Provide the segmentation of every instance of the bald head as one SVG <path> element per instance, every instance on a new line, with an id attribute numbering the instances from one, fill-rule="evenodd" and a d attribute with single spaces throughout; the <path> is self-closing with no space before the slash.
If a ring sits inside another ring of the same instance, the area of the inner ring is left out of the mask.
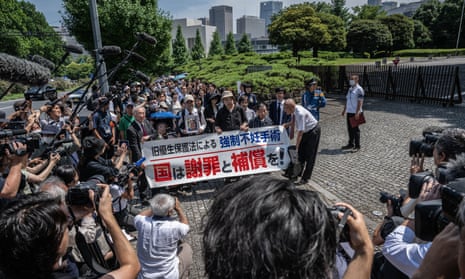
<path id="1" fill-rule="evenodd" d="M 295 101 L 291 98 L 284 100 L 284 112 L 285 110 L 286 114 L 290 114 L 294 113 L 296 105 Z"/>

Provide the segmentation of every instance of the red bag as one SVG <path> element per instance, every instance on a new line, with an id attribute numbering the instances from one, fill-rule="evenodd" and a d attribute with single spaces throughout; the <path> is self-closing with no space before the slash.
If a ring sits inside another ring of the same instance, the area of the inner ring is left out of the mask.
<path id="1" fill-rule="evenodd" d="M 355 116 L 350 117 L 349 119 L 351 127 L 354 128 L 362 124 L 366 123 L 366 121 L 364 117 L 364 115 L 365 114 L 361 113 L 358 120 L 355 119 Z"/>

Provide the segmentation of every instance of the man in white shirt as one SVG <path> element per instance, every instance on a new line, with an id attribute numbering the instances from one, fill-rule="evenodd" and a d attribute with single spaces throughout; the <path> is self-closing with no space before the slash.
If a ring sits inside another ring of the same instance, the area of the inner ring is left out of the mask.
<path id="1" fill-rule="evenodd" d="M 150 209 L 145 210 L 135 217 L 135 226 L 138 231 L 137 253 L 141 266 L 141 270 L 138 277 L 140 279 L 151 279 L 160 278 L 169 279 L 188 278 L 188 269 L 192 263 L 192 248 L 185 242 L 179 245 L 179 242 L 184 239 L 189 231 L 189 227 L 187 218 L 182 209 L 178 199 L 166 194 L 158 194 L 150 200 Z M 175 220 L 172 216 L 176 211 L 179 221 Z"/>
<path id="2" fill-rule="evenodd" d="M 348 131 L 349 135 L 349 140 L 348 144 L 342 147 L 342 149 L 352 149 L 353 152 L 356 152 L 360 150 L 360 130 L 358 126 L 354 127 L 351 126 L 350 119 L 351 117 L 355 117 L 355 120 L 359 120 L 363 112 L 362 108 L 364 97 L 364 92 L 363 88 L 359 84 L 359 75 L 352 75 L 350 79 L 350 87 L 346 96 L 346 103 L 343 110 L 341 114 L 342 116 L 346 115 Z"/>
<path id="3" fill-rule="evenodd" d="M 299 161 L 302 165 L 303 169 L 301 175 L 301 180 L 297 184 L 307 184 L 309 179 L 311 178 L 312 172 L 315 164 L 321 132 L 321 130 L 317 120 L 313 116 L 310 112 L 300 105 L 296 105 L 295 101 L 291 98 L 284 101 L 284 110 L 286 114 L 291 115 L 291 122 L 284 124 L 285 129 L 289 127 L 292 129 L 294 125 L 297 132 L 296 141 L 296 149 Z"/>

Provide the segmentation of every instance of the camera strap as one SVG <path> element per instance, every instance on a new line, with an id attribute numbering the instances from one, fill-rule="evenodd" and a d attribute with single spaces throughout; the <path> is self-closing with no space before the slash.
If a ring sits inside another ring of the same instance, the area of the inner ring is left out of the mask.
<path id="1" fill-rule="evenodd" d="M 343 215 L 338 224 L 338 229 L 342 231 L 342 230 L 346 224 L 348 217 L 352 212 L 350 211 L 352 210 L 346 210 Z"/>

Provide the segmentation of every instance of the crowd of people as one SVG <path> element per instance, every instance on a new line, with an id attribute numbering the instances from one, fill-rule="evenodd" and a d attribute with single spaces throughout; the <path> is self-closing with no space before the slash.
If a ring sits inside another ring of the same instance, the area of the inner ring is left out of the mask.
<path id="1" fill-rule="evenodd" d="M 189 221 L 178 199 L 167 194 L 151 194 L 140 162 L 144 160 L 142 147 L 144 142 L 226 131 L 246 131 L 251 128 L 279 125 L 294 140 L 300 179 L 296 180 L 258 175 L 242 179 L 220 189 L 207 213 L 203 230 L 203 253 L 206 275 L 211 278 L 455 278 L 465 271 L 462 232 L 465 204 L 457 208 L 458 218 L 446 227 L 432 242 L 416 243 L 412 209 L 417 203 L 440 199 L 442 184 L 433 179 L 424 182 L 419 198 L 405 199 L 404 216 L 393 216 L 392 201 L 388 201 L 388 214 L 370 239 L 363 215 L 349 204 L 341 203 L 332 206 L 324 203 L 318 193 L 296 187 L 309 182 L 316 160 L 321 131 L 319 112 L 326 104 L 326 99 L 316 79 L 305 81 L 301 99 L 286 98 L 285 88 L 276 87 L 273 101 L 264 104 L 253 92 L 252 84 L 243 83 L 237 92 L 197 80 L 160 79 L 150 84 L 135 82 L 123 84 L 117 83 L 107 92 L 100 92 L 98 86 L 93 86 L 89 98 L 83 97 L 84 105 L 93 112 L 85 117 L 76 117 L 76 105 L 65 97 L 51 101 L 37 110 L 33 108 L 31 99 L 14 103 L 14 112 L 11 116 L 0 115 L 2 129 L 28 132 L 26 136 L 4 137 L 0 155 L 2 176 L 0 180 L 0 278 L 188 278 L 193 252 L 192 248 L 185 240 L 190 230 Z M 465 159 L 465 129 L 443 130 L 434 145 L 435 164 L 443 169 L 459 168 Z M 363 115 L 364 94 L 357 75 L 352 75 L 343 114 L 347 117 L 349 143 L 341 149 L 360 150 L 360 128 L 352 120 L 359 121 Z M 129 205 L 134 198 L 145 202 L 145 209 L 136 213 L 130 212 Z M 414 157 L 411 172 L 423 171 L 422 158 Z M 126 232 L 133 232 L 137 237 L 137 251 L 132 247 Z M 348 245 L 341 245 L 341 230 L 348 230 Z M 374 246 L 384 244 L 382 252 L 374 253 Z M 444 257 L 442 247 L 449 247 L 453 251 Z"/>

